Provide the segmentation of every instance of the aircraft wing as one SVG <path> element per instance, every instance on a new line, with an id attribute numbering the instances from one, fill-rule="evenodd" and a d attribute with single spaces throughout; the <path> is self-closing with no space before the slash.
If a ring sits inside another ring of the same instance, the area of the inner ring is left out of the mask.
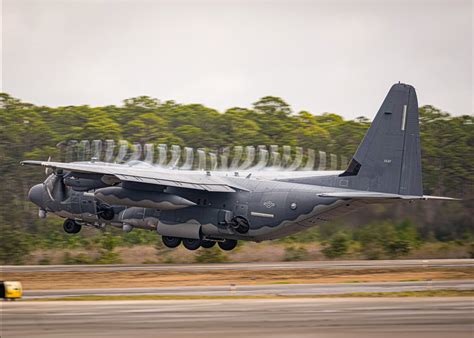
<path id="1" fill-rule="evenodd" d="M 178 171 L 180 170 L 159 170 L 156 168 L 147 168 L 135 167 L 126 165 L 102 163 L 69 163 L 42 161 L 22 161 L 21 165 L 35 165 L 55 169 L 62 169 L 66 171 L 82 173 L 99 174 L 113 176 L 121 181 L 142 183 L 149 184 L 207 191 L 212 192 L 235 192 L 236 189 L 247 191 L 247 189 L 243 188 L 220 177 L 207 175 L 205 172 L 189 173 L 185 174 Z"/>
<path id="2" fill-rule="evenodd" d="M 415 200 L 450 200 L 454 201 L 459 199 L 447 197 L 437 196 L 424 195 L 420 196 L 408 195 L 404 195 L 387 193 L 364 191 L 346 191 L 342 192 L 338 192 L 322 193 L 317 195 L 323 197 L 329 197 L 343 199 L 362 199 L 366 200 L 387 199 L 392 199 Z"/>

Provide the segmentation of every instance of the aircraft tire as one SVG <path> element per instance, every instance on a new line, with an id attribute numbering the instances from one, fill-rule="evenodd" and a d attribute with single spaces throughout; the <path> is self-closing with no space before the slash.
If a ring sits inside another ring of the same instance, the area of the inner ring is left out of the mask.
<path id="1" fill-rule="evenodd" d="M 208 248 L 212 248 L 216 243 L 215 241 L 206 240 L 202 240 L 201 245 L 201 247 L 208 249 Z"/>
<path id="2" fill-rule="evenodd" d="M 203 242 L 199 239 L 190 239 L 186 238 L 182 240 L 182 241 L 185 248 L 192 251 L 196 250 L 201 246 L 201 242 Z"/>
<path id="3" fill-rule="evenodd" d="M 222 242 L 218 242 L 219 247 L 223 250 L 228 251 L 230 251 L 234 249 L 237 245 L 237 240 L 231 239 L 226 239 Z"/>
<path id="4" fill-rule="evenodd" d="M 81 231 L 82 226 L 73 220 L 71 219 L 66 219 L 63 224 L 63 228 L 66 233 L 71 234 L 76 234 Z"/>
<path id="5" fill-rule="evenodd" d="M 181 238 L 169 236 L 162 236 L 162 241 L 165 246 L 169 248 L 174 248 L 178 247 L 181 243 Z"/>

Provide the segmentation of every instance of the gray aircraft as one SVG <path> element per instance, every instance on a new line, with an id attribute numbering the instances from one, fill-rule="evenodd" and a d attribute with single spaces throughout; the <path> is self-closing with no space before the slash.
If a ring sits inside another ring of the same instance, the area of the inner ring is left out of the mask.
<path id="1" fill-rule="evenodd" d="M 114 164 L 99 162 L 76 162 L 70 163 L 31 161 L 23 161 L 23 165 L 38 165 L 52 169 L 53 173 L 41 184 L 33 186 L 29 192 L 29 199 L 39 207 L 39 216 L 44 218 L 49 211 L 65 219 L 63 227 L 67 233 L 77 233 L 85 225 L 103 228 L 106 224 L 123 228 L 127 232 L 135 228 L 154 230 L 161 236 L 165 245 L 172 248 L 182 244 L 189 250 L 195 250 L 200 247 L 209 248 L 217 244 L 224 250 L 232 250 L 239 240 L 260 241 L 280 238 L 312 227 L 359 208 L 367 204 L 449 198 L 423 195 L 422 180 L 418 106 L 415 89 L 410 85 L 398 83 L 392 86 L 367 133 L 345 171 L 335 174 L 313 173 L 291 177 L 287 174 L 270 178 L 253 173 L 242 175 L 238 173 L 185 171 L 163 169 L 130 164 Z"/>

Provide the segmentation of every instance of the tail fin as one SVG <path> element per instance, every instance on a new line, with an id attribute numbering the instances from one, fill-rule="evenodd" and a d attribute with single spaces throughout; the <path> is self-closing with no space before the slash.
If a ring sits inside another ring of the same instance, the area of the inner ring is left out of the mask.
<path id="1" fill-rule="evenodd" d="M 415 89 L 410 85 L 398 83 L 392 86 L 362 142 L 359 146 L 346 171 L 339 176 L 341 180 L 338 185 L 353 189 L 407 195 L 423 195 L 421 167 L 421 159 L 418 105 Z"/>

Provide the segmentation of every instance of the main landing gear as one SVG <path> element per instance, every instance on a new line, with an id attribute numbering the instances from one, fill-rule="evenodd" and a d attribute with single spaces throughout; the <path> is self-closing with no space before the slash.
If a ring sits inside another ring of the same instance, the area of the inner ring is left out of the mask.
<path id="1" fill-rule="evenodd" d="M 182 240 L 183 246 L 187 249 L 193 251 L 198 249 L 201 245 L 201 240 L 199 239 L 188 239 L 186 238 Z"/>
<path id="2" fill-rule="evenodd" d="M 237 245 L 237 240 L 229 239 L 224 239 L 223 241 L 215 242 L 217 241 L 208 240 L 194 239 L 173 237 L 169 236 L 162 236 L 162 240 L 165 246 L 169 248 L 175 248 L 182 243 L 185 248 L 192 251 L 196 250 L 201 247 L 206 249 L 214 247 L 217 243 L 219 247 L 223 250 L 228 251 L 233 250 Z"/>
<path id="3" fill-rule="evenodd" d="M 71 219 L 66 219 L 63 224 L 63 228 L 66 233 L 71 234 L 76 234 L 81 231 L 82 226 L 75 221 Z"/>
<path id="4" fill-rule="evenodd" d="M 213 248 L 211 247 L 215 246 L 216 242 L 214 241 L 206 240 L 202 240 L 201 243 L 201 247 L 206 248 Z"/>
<path id="5" fill-rule="evenodd" d="M 175 248 L 181 244 L 181 238 L 168 236 L 162 236 L 162 240 L 165 246 L 166 246 L 169 248 Z"/>
<path id="6" fill-rule="evenodd" d="M 219 247 L 223 250 L 228 251 L 230 251 L 234 249 L 237 245 L 237 240 L 229 239 L 225 239 L 224 241 L 220 242 L 218 242 Z"/>

